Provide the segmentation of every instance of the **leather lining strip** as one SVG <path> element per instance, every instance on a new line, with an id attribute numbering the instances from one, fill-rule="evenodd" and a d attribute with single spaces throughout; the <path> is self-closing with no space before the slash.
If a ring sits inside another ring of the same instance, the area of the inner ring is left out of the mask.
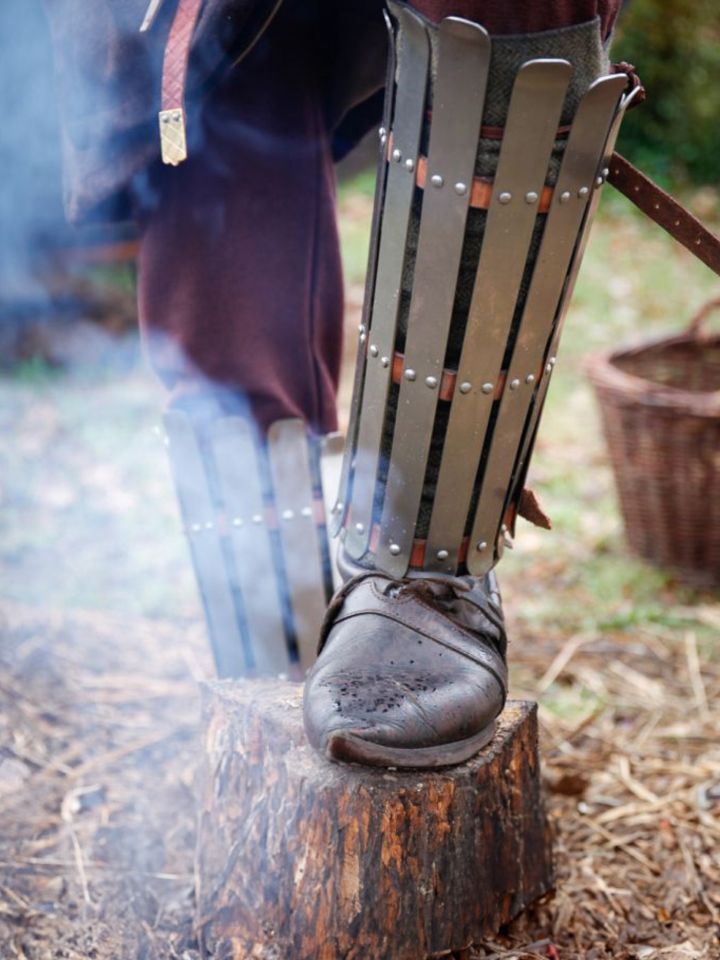
<path id="1" fill-rule="evenodd" d="M 409 567 L 423 570 L 425 566 L 426 539 L 417 538 L 413 542 L 410 557 Z M 374 523 L 372 529 L 369 544 L 370 551 L 375 554 L 377 553 L 380 537 L 380 524 Z M 469 545 L 469 538 L 465 537 L 462 541 L 458 553 L 459 562 L 463 564 L 467 556 Z"/>
<path id="2" fill-rule="evenodd" d="M 491 203 L 495 183 L 493 178 L 481 177 L 474 177 L 470 189 L 469 206 L 474 209 L 488 210 Z M 428 176 L 428 162 L 426 156 L 420 154 L 415 164 L 415 184 L 420 189 L 425 190 Z M 553 195 L 553 187 L 545 185 L 542 190 L 537 207 L 538 213 L 548 213 Z M 482 128 L 483 131 L 491 130 L 498 135 L 490 137 L 483 133 L 488 139 L 502 140 L 503 128 Z M 387 157 L 389 164 L 394 162 L 392 155 L 392 135 L 388 135 L 387 145 Z M 560 129 L 557 134 L 560 136 Z"/>

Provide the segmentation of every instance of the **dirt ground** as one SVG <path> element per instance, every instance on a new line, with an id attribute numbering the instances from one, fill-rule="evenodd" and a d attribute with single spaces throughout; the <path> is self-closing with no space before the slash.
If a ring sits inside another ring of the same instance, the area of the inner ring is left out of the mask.
<path id="1" fill-rule="evenodd" d="M 41 363 L 28 363 L 0 379 L 0 525 L 0 957 L 4 960 L 195 960 L 200 956 L 193 932 L 193 778 L 196 764 L 198 681 L 211 672 L 202 623 L 158 429 L 163 398 L 129 338 L 122 340 L 121 363 L 99 354 L 55 371 Z M 558 891 L 492 940 L 467 951 L 462 957 L 645 960 L 720 959 L 720 603 L 717 594 L 700 593 L 628 556 L 614 502 L 611 476 L 578 358 L 596 343 L 639 324 L 624 306 L 636 280 L 622 253 L 640 228 L 607 221 L 602 227 L 581 287 L 565 373 L 559 372 L 533 476 L 556 526 L 550 534 L 523 526 L 515 552 L 500 568 L 511 637 L 512 696 L 539 699 L 547 808 L 556 837 Z M 643 302 L 651 318 L 666 297 L 662 280 Z M 602 269 L 618 267 L 612 292 L 595 295 Z M 349 325 L 356 323 L 357 289 L 351 288 Z M 669 284 L 688 269 L 682 258 L 670 271 Z M 611 302 L 614 327 L 597 332 Z"/>

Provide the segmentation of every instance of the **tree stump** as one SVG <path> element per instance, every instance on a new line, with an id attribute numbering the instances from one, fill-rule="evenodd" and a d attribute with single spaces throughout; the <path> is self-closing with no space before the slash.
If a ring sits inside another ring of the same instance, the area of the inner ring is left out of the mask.
<path id="1" fill-rule="evenodd" d="M 200 811 L 196 869 L 200 940 L 206 955 L 216 960 L 263 958 L 278 960 L 420 960 L 461 950 L 493 933 L 553 886 L 551 846 L 540 794 L 536 704 L 510 701 L 498 723 L 496 737 L 479 755 L 463 765 L 432 772 L 385 771 L 324 761 L 306 742 L 302 725 L 302 687 L 284 681 L 211 682 L 203 690 L 204 763 L 199 782 Z"/>

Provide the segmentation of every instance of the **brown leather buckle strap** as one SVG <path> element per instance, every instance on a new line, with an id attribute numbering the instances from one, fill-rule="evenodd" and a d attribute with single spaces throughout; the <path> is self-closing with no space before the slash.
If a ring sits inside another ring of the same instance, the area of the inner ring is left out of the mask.
<path id="1" fill-rule="evenodd" d="M 457 382 L 457 371 L 449 368 L 444 368 L 439 383 L 432 386 L 437 386 L 439 399 L 446 402 L 452 401 L 456 390 Z M 405 355 L 397 350 L 393 355 L 392 362 L 392 381 L 397 386 L 402 382 L 405 362 Z M 502 396 L 505 386 L 507 371 L 502 370 L 492 390 L 494 399 L 498 399 Z M 544 365 L 541 366 L 536 375 L 537 380 L 542 374 Z M 372 343 L 368 349 L 373 350 Z"/>
<path id="2" fill-rule="evenodd" d="M 609 169 L 608 182 L 629 199 L 645 214 L 717 274 L 720 275 L 720 239 L 712 233 L 695 217 L 673 198 L 620 155 L 613 153 Z"/>
<path id="3" fill-rule="evenodd" d="M 410 558 L 410 568 L 419 569 L 425 569 L 425 553 L 427 544 L 427 540 L 418 538 L 413 541 Z M 369 544 L 371 552 L 377 553 L 380 537 L 380 524 L 373 524 Z M 459 563 L 463 564 L 467 556 L 469 542 L 469 538 L 465 537 L 462 542 L 459 549 L 458 554 Z"/>
<path id="4" fill-rule="evenodd" d="M 179 0 L 164 53 L 162 77 L 162 96 L 159 117 L 162 161 L 167 164 L 175 166 L 187 159 L 186 125 L 184 95 L 192 38 L 204 0 Z"/>
<path id="5" fill-rule="evenodd" d="M 484 177 L 474 177 L 470 186 L 470 193 L 469 206 L 473 208 L 487 210 L 491 202 L 494 186 L 494 179 Z M 420 155 L 415 166 L 415 184 L 424 191 L 427 181 L 427 157 Z M 543 188 L 538 204 L 538 212 L 547 214 L 551 203 L 554 189 L 546 184 Z M 502 139 L 503 128 L 496 127 L 490 128 L 482 127 L 481 134 L 493 139 Z M 392 136 L 388 136 L 387 153 L 389 163 L 394 161 L 392 146 Z M 562 137 L 564 128 L 559 128 L 558 137 Z M 492 131 L 492 138 L 488 132 Z"/>

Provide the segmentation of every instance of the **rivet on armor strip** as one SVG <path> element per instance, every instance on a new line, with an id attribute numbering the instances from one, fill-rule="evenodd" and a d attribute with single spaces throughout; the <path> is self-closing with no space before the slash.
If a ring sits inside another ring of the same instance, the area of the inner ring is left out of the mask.
<path id="1" fill-rule="evenodd" d="M 378 129 L 378 135 L 381 141 L 385 138 L 386 138 L 387 133 L 386 129 L 382 126 Z"/>
<path id="2" fill-rule="evenodd" d="M 509 385 L 511 390 L 515 390 L 519 387 L 520 383 L 519 379 L 513 379 L 510 383 Z"/>
<path id="3" fill-rule="evenodd" d="M 313 512 L 311 507 L 304 507 L 301 511 L 301 516 L 305 518 L 311 518 Z"/>
<path id="4" fill-rule="evenodd" d="M 361 333 L 359 339 L 360 344 L 364 344 L 366 341 L 367 337 L 365 333 Z"/>
<path id="5" fill-rule="evenodd" d="M 366 326 L 362 323 L 358 325 L 358 331 L 360 335 L 365 334 L 366 332 Z"/>
<path id="6" fill-rule="evenodd" d="M 550 374 L 552 370 L 553 369 L 552 364 L 548 363 L 545 368 L 545 372 L 546 374 Z"/>
<path id="7" fill-rule="evenodd" d="M 589 188 L 586 186 L 582 186 L 578 191 L 578 195 L 581 199 L 582 198 L 586 197 L 589 193 Z"/>
<path id="8" fill-rule="evenodd" d="M 425 377 L 425 383 L 429 388 L 433 389 L 437 387 L 438 381 L 436 377 L 432 376 Z"/>
<path id="9" fill-rule="evenodd" d="M 294 513 L 292 509 L 287 509 L 282 512 L 282 519 L 288 521 L 294 519 Z"/>
<path id="10" fill-rule="evenodd" d="M 202 525 L 197 523 L 193 523 L 190 528 L 192 532 L 197 533 L 201 531 L 202 529 Z"/>
<path id="11" fill-rule="evenodd" d="M 605 167 L 602 171 L 602 175 L 605 180 L 608 176 L 609 176 L 610 172 L 609 168 Z"/>
<path id="12" fill-rule="evenodd" d="M 571 197 L 571 195 L 569 191 L 563 191 L 560 195 L 560 201 L 561 203 L 565 203 L 569 201 Z"/>
<path id="13" fill-rule="evenodd" d="M 371 345 L 369 349 L 369 352 L 372 357 L 377 357 L 379 353 L 379 348 L 375 345 Z"/>
<path id="14" fill-rule="evenodd" d="M 525 201 L 529 204 L 533 204 L 537 202 L 538 198 L 538 194 L 534 191 L 528 191 L 525 195 Z"/>
<path id="15" fill-rule="evenodd" d="M 602 186 L 604 182 L 604 178 L 602 176 L 598 176 L 596 179 L 595 183 L 596 187 L 600 187 Z"/>
<path id="16" fill-rule="evenodd" d="M 416 371 L 410 368 L 405 370 L 404 375 L 406 380 L 411 382 L 416 380 Z"/>
<path id="17" fill-rule="evenodd" d="M 396 556 L 400 554 L 401 550 L 400 546 L 392 542 L 389 546 L 389 551 L 391 555 Z"/>
<path id="18" fill-rule="evenodd" d="M 556 357 L 551 357 L 549 361 L 550 365 L 554 367 L 556 363 Z"/>
<path id="19" fill-rule="evenodd" d="M 231 522 L 234 527 L 241 527 L 243 524 L 243 520 L 239 517 L 234 517 Z"/>
<path id="20" fill-rule="evenodd" d="M 447 560 L 449 556 L 449 552 L 444 549 L 440 549 L 442 550 L 438 550 L 436 556 L 439 561 L 443 561 Z"/>
<path id="21" fill-rule="evenodd" d="M 476 546 L 477 551 L 479 552 L 483 552 L 487 547 L 487 542 L 485 541 L 480 541 Z"/>
<path id="22" fill-rule="evenodd" d="M 252 518 L 252 522 L 256 524 L 261 524 L 263 520 L 262 514 L 254 514 Z"/>
<path id="23" fill-rule="evenodd" d="M 457 182 L 454 186 L 455 193 L 461 196 L 465 195 L 467 192 L 467 185 L 463 182 Z"/>
<path id="24" fill-rule="evenodd" d="M 431 183 L 435 188 L 441 188 L 444 184 L 444 178 L 438 174 L 434 174 L 431 178 Z"/>
<path id="25" fill-rule="evenodd" d="M 490 383 L 491 382 L 487 382 L 482 385 L 482 391 L 485 395 L 490 394 L 494 391 L 494 384 Z"/>
<path id="26" fill-rule="evenodd" d="M 505 191 L 500 193 L 498 199 L 501 204 L 506 204 L 510 203 L 512 199 L 512 193 Z"/>
<path id="27" fill-rule="evenodd" d="M 383 356 L 382 358 L 381 356 L 381 365 L 385 368 L 389 367 L 390 362 L 389 358 L 387 356 Z"/>
<path id="28" fill-rule="evenodd" d="M 535 376 L 531 374 L 530 374 L 526 377 L 525 382 L 528 384 L 533 384 L 535 381 Z"/>
<path id="29" fill-rule="evenodd" d="M 355 526 L 355 530 L 356 530 L 358 534 L 360 534 L 364 533 L 365 528 L 363 523 L 356 523 Z"/>
<path id="30" fill-rule="evenodd" d="M 500 533 L 501 532 L 504 536 L 508 531 L 508 529 L 506 524 L 502 524 Z"/>
<path id="31" fill-rule="evenodd" d="M 460 383 L 459 390 L 460 394 L 466 394 L 470 392 L 472 388 L 472 384 L 467 381 Z"/>
<path id="32" fill-rule="evenodd" d="M 178 122 L 181 120 L 181 115 L 180 111 L 176 111 L 173 115 L 173 119 Z"/>
<path id="33" fill-rule="evenodd" d="M 170 118 L 167 114 L 163 114 L 162 119 L 162 123 L 166 124 L 170 122 Z"/>
<path id="34" fill-rule="evenodd" d="M 392 153 L 392 157 L 394 161 L 399 162 L 402 160 L 402 153 L 400 149 L 396 148 L 395 148 Z"/>
<path id="35" fill-rule="evenodd" d="M 405 167 L 409 172 L 413 171 L 415 167 L 415 163 L 413 159 L 409 158 L 405 160 Z"/>

